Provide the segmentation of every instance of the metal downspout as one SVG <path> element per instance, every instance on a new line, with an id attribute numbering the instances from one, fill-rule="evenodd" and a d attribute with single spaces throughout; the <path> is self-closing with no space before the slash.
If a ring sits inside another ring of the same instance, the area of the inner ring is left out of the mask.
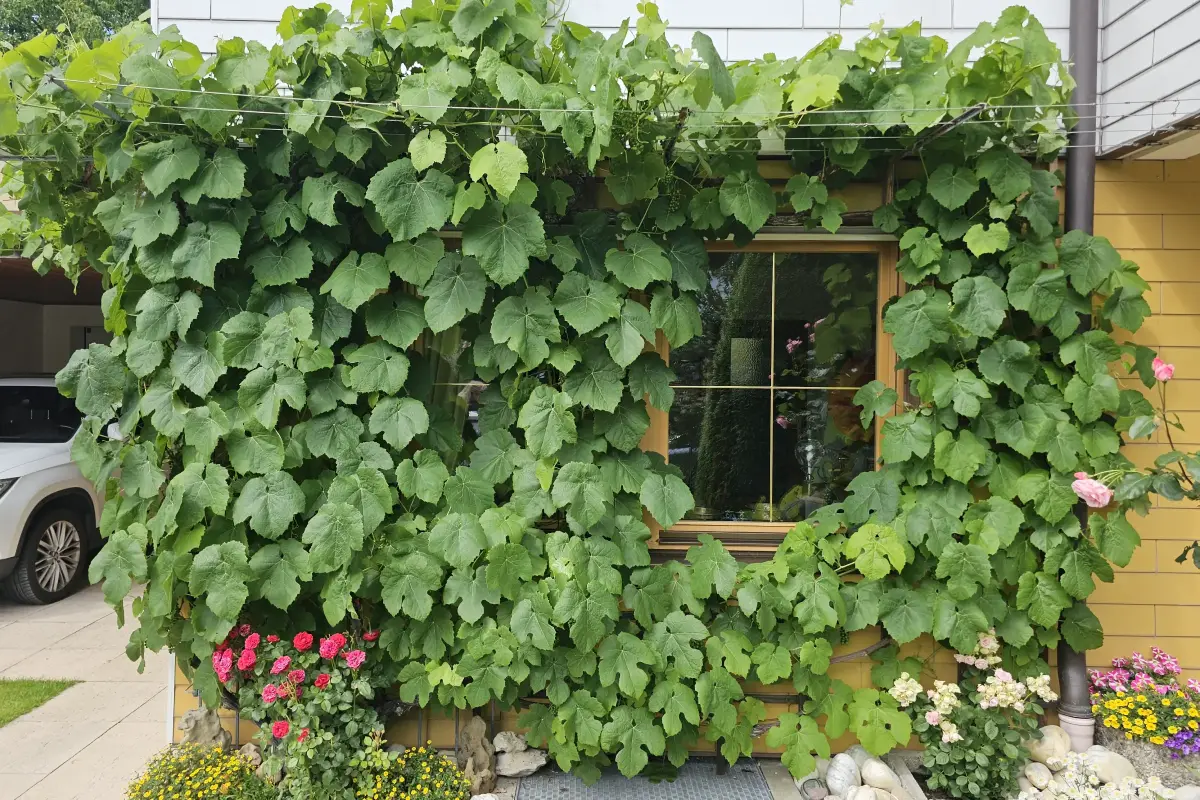
<path id="1" fill-rule="evenodd" d="M 1076 85 L 1070 102 L 1079 119 L 1069 136 L 1071 147 L 1066 168 L 1065 229 L 1093 232 L 1098 111 L 1097 94 L 1099 24 L 1099 0 L 1071 0 L 1069 43 L 1073 77 Z M 1091 709 L 1085 653 L 1076 652 L 1062 639 L 1058 646 L 1058 671 L 1060 686 L 1059 716 L 1061 725 L 1070 735 L 1073 751 L 1083 751 L 1093 744 L 1095 721 Z M 1078 509 L 1082 525 L 1087 525 L 1086 510 L 1081 504 Z"/>

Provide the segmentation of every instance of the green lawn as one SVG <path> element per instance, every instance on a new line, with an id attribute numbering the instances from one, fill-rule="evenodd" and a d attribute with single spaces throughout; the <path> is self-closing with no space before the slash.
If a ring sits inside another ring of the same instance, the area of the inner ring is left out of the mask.
<path id="1" fill-rule="evenodd" d="M 0 679 L 0 727 L 45 703 L 76 683 L 76 681 L 50 680 Z"/>

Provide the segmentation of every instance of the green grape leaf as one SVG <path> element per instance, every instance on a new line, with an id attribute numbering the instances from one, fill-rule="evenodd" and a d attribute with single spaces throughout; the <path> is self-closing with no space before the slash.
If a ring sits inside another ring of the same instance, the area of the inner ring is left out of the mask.
<path id="1" fill-rule="evenodd" d="M 228 541 L 209 545 L 195 555 L 189 575 L 189 591 L 193 596 L 204 598 L 206 608 L 223 621 L 235 622 L 249 596 L 247 582 L 253 578 L 248 562 L 246 546 L 240 542 Z"/>
<path id="2" fill-rule="evenodd" d="M 948 163 L 942 163 L 929 177 L 927 187 L 929 194 L 946 209 L 955 210 L 965 205 L 978 189 L 979 179 L 973 171 L 966 167 L 957 167 Z"/>
<path id="3" fill-rule="evenodd" d="M 428 231 L 440 229 L 450 217 L 455 186 L 452 179 L 436 169 L 430 169 L 421 177 L 410 159 L 404 158 L 392 162 L 372 176 L 365 194 L 394 238 L 398 240 L 411 240 Z"/>
<path id="4" fill-rule="evenodd" d="M 719 189 L 720 210 L 723 214 L 732 216 L 752 232 L 758 231 L 776 211 L 777 199 L 770 185 L 757 174 L 734 173 L 725 177 Z"/>
<path id="5" fill-rule="evenodd" d="M 507 199 L 515 189 L 522 175 L 528 172 L 528 161 L 525 154 L 520 147 L 509 142 L 502 141 L 484 145 L 471 156 L 469 171 L 472 180 L 478 182 L 485 179 L 501 198 Z"/>
<path id="6" fill-rule="evenodd" d="M 424 405 L 413 398 L 383 397 L 371 413 L 368 428 L 373 435 L 382 434 L 384 441 L 400 452 L 404 450 L 415 436 L 427 432 L 429 428 L 429 415 Z"/>
<path id="7" fill-rule="evenodd" d="M 545 233 L 542 219 L 534 209 L 527 205 L 515 204 L 504 206 L 493 200 L 469 217 L 464 228 L 461 251 L 468 256 L 474 256 L 488 277 L 502 288 L 525 276 L 531 257 L 543 257 L 546 253 Z"/>
<path id="8" fill-rule="evenodd" d="M 487 277 L 474 258 L 464 257 L 454 253 L 445 256 L 439 263 L 423 291 L 427 299 L 424 310 L 427 323 L 434 333 L 445 331 L 458 323 L 469 313 L 478 313 L 482 306 L 487 286 Z"/>
<path id="9" fill-rule="evenodd" d="M 390 272 L 383 256 L 375 253 L 367 253 L 360 256 L 356 251 L 351 251 L 342 260 L 330 276 L 322 285 L 320 290 L 322 294 L 330 294 L 343 306 L 352 311 L 365 303 L 377 293 L 386 289 L 390 282 Z"/>
<path id="10" fill-rule="evenodd" d="M 260 535 L 270 539 L 277 539 L 287 531 L 295 517 L 303 512 L 306 504 L 304 494 L 288 472 L 278 471 L 259 477 L 254 477 L 246 483 L 234 504 L 231 515 L 234 522 L 244 522 L 248 520 L 251 528 Z"/>
<path id="11" fill-rule="evenodd" d="M 672 475 L 649 474 L 641 486 L 639 495 L 642 503 L 658 523 L 665 528 L 671 527 L 694 507 L 694 500 L 690 489 L 679 477 Z"/>
<path id="12" fill-rule="evenodd" d="M 658 281 L 670 281 L 672 273 L 672 266 L 662 248 L 647 236 L 638 232 L 627 237 L 623 244 L 623 249 L 612 248 L 607 251 L 604 258 L 605 268 L 624 285 L 637 290 L 645 289 L 648 284 Z"/>
<path id="13" fill-rule="evenodd" d="M 326 503 L 319 510 L 317 514 L 310 519 L 303 532 L 302 541 L 309 546 L 311 568 L 317 573 L 332 572 L 348 565 L 356 552 L 361 549 L 364 538 L 364 525 L 362 513 L 349 503 Z"/>

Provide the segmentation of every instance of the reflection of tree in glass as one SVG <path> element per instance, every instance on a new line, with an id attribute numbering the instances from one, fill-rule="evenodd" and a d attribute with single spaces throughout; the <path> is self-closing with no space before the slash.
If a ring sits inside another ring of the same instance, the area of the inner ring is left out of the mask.
<path id="1" fill-rule="evenodd" d="M 698 505 L 727 517 L 746 518 L 749 507 L 762 498 L 768 484 L 769 454 L 767 391 L 707 391 L 700 429 L 700 454 L 693 485 Z M 714 287 L 723 282 L 727 297 L 717 318 L 704 318 L 706 332 L 715 336 L 704 376 L 706 384 L 764 385 L 769 381 L 770 359 L 768 311 L 771 302 L 770 267 L 772 254 L 756 253 L 727 259 L 713 277 Z"/>

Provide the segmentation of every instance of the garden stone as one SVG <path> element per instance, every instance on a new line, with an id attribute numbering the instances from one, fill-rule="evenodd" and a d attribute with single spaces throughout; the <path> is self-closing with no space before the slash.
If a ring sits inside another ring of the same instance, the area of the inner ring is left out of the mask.
<path id="1" fill-rule="evenodd" d="M 1044 764 L 1054 770 L 1056 763 L 1061 770 L 1070 749 L 1070 737 L 1064 729 L 1056 725 L 1048 725 L 1041 728 L 1042 738 L 1035 740 L 1029 740 L 1024 743 L 1028 750 L 1033 761 Z"/>
<path id="2" fill-rule="evenodd" d="M 846 800 L 881 800 L 877 794 L 874 788 L 867 786 L 855 786 L 850 789 L 846 796 Z"/>
<path id="3" fill-rule="evenodd" d="M 496 735 L 493 741 L 494 749 L 496 753 L 516 753 L 524 751 L 528 749 L 528 745 L 523 735 L 510 731 L 502 731 Z"/>
<path id="4" fill-rule="evenodd" d="M 1175 789 L 1175 800 L 1200 800 L 1200 786 L 1192 785 L 1185 785 Z"/>
<path id="5" fill-rule="evenodd" d="M 1048 787 L 1054 775 L 1047 766 L 1038 762 L 1031 762 L 1025 766 L 1024 776 L 1037 790 L 1043 790 Z"/>
<path id="6" fill-rule="evenodd" d="M 851 757 L 860 770 L 865 762 L 873 757 L 870 752 L 866 750 L 861 744 L 854 744 L 844 752 Z"/>
<path id="7" fill-rule="evenodd" d="M 488 793 L 494 788 L 496 779 L 494 749 L 486 735 L 488 726 L 480 716 L 473 716 L 461 730 L 457 740 L 458 765 L 470 785 L 472 795 Z"/>
<path id="8" fill-rule="evenodd" d="M 1019 792 L 1027 793 L 1036 792 L 1037 788 L 1032 783 L 1025 774 L 1023 774 L 1018 776 L 1017 780 Z"/>
<path id="9" fill-rule="evenodd" d="M 811 772 L 802 777 L 793 779 L 797 789 L 803 792 L 803 785 L 806 781 L 813 780 L 819 780 L 824 781 L 828 772 L 830 760 L 820 757 L 816 757 L 816 768 Z M 826 800 L 830 800 L 827 796 Z"/>
<path id="10" fill-rule="evenodd" d="M 908 792 L 903 788 L 898 775 L 888 765 L 878 758 L 870 757 L 863 762 L 860 768 L 863 783 L 869 786 L 887 791 L 899 800 L 909 800 Z"/>
<path id="11" fill-rule="evenodd" d="M 826 782 L 832 794 L 845 797 L 849 800 L 849 790 L 854 787 L 861 786 L 861 773 L 852 756 L 846 753 L 839 753 L 833 757 L 827 772 Z"/>
<path id="12" fill-rule="evenodd" d="M 385 752 L 389 753 L 393 753 L 400 755 L 404 753 L 407 749 L 404 745 L 400 744 L 390 744 L 385 747 Z"/>
<path id="13" fill-rule="evenodd" d="M 1107 784 L 1115 784 L 1127 777 L 1136 777 L 1136 771 L 1129 759 L 1102 746 L 1097 745 L 1089 748 L 1086 752 L 1087 758 L 1101 782 Z"/>
<path id="14" fill-rule="evenodd" d="M 537 749 L 527 749 L 519 752 L 502 752 L 497 756 L 495 770 L 497 775 L 514 778 L 531 776 L 547 763 L 547 753 Z"/>
<path id="15" fill-rule="evenodd" d="M 472 800 L 500 800 L 500 796 L 493 793 L 487 793 L 473 796 Z"/>
<path id="16" fill-rule="evenodd" d="M 229 732 L 223 728 L 217 710 L 203 708 L 188 710 L 183 716 L 178 725 L 179 730 L 185 732 L 181 743 L 220 747 L 227 750 L 232 745 L 232 738 Z"/>
<path id="17" fill-rule="evenodd" d="M 261 765 L 263 760 L 260 747 L 256 744 L 252 742 L 244 745 L 239 749 L 239 753 L 245 758 L 252 768 L 256 769 Z"/>

